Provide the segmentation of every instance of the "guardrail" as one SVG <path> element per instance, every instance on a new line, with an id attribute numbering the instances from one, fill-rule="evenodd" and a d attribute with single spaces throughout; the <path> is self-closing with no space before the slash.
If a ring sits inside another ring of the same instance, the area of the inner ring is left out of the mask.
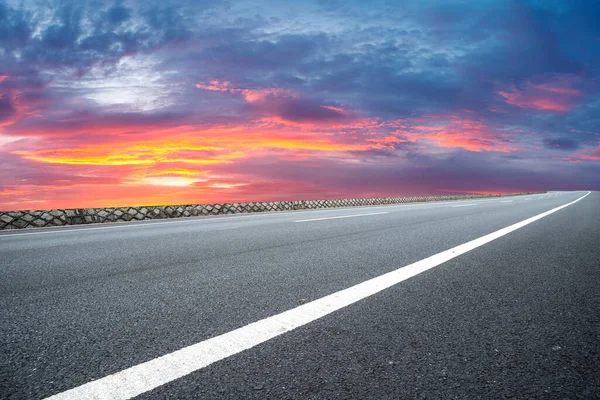
<path id="1" fill-rule="evenodd" d="M 533 194 L 542 192 L 527 192 L 525 193 L 473 195 L 402 197 L 321 200 L 264 202 L 225 203 L 221 204 L 200 204 L 128 207 L 98 208 L 59 209 L 47 210 L 29 210 L 6 212 L 0 212 L 0 230 L 7 229 L 18 229 L 99 223 L 120 222 L 154 219 L 161 219 L 243 213 L 266 212 L 362 206 L 456 200 L 498 197 Z"/>

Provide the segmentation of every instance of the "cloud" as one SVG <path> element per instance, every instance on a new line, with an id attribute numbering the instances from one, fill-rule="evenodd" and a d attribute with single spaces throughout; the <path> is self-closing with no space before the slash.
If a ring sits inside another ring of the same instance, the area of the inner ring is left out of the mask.
<path id="1" fill-rule="evenodd" d="M 81 74 L 87 72 L 92 66 L 100 64 L 106 65 L 116 63 L 123 57 L 141 52 L 154 51 L 168 44 L 173 44 L 187 40 L 190 36 L 186 19 L 180 11 L 174 8 L 156 7 L 133 14 L 131 9 L 117 5 L 99 13 L 95 6 L 65 0 L 58 8 L 41 7 L 37 14 L 22 8 L 16 9 L 0 3 L 0 44 L 9 50 L 0 56 L 0 60 L 14 63 L 13 73 L 18 72 L 18 66 L 22 64 L 42 70 L 51 69 L 70 68 Z M 132 18 L 136 21 L 127 27 L 122 27 L 123 22 Z M 49 22 L 43 17 L 50 16 Z"/>
<path id="2" fill-rule="evenodd" d="M 506 103 L 519 107 L 546 111 L 559 112 L 565 112 L 571 110 L 575 105 L 575 101 L 583 94 L 580 90 L 573 88 L 574 82 L 577 78 L 566 76 L 559 76 L 552 80 L 541 83 L 537 83 L 527 82 L 520 88 L 513 87 L 506 91 L 498 91 L 497 93 L 505 99 Z"/>
<path id="3" fill-rule="evenodd" d="M 600 161 L 600 142 L 597 147 L 591 151 L 579 153 L 574 155 L 574 159 L 579 160 Z"/>
<path id="4" fill-rule="evenodd" d="M 5 122 L 11 120 L 16 114 L 16 110 L 13 104 L 11 96 L 7 93 L 0 94 L 0 127 Z"/>
<path id="5" fill-rule="evenodd" d="M 348 113 L 339 107 L 322 105 L 320 101 L 316 100 L 303 99 L 292 96 L 284 96 L 270 95 L 251 103 L 250 110 L 254 113 L 275 118 L 282 121 L 294 123 L 308 123 L 312 124 L 335 123 L 350 118 Z"/>
<path id="6" fill-rule="evenodd" d="M 600 109 L 598 20 L 600 13 L 597 2 L 585 0 L 569 2 L 490 1 L 468 4 L 460 0 L 408 1 L 399 6 L 386 2 L 299 2 L 282 6 L 278 2 L 148 1 L 64 2 L 0 2 L 0 192 L 0 207 L 18 207 L 20 200 L 45 206 L 121 204 L 364 196 L 591 187 L 597 182 Z"/>
<path id="7" fill-rule="evenodd" d="M 279 88 L 258 88 L 254 89 L 240 88 L 228 81 L 222 82 L 212 80 L 207 83 L 196 83 L 196 88 L 214 92 L 228 93 L 242 96 L 248 104 L 244 109 L 259 117 L 274 117 L 275 121 L 295 123 L 311 123 L 315 124 L 339 121 L 350 118 L 350 113 L 339 106 L 329 105 L 324 105 L 322 100 L 303 98 L 287 90 Z"/>
<path id="8" fill-rule="evenodd" d="M 227 93 L 241 95 L 248 103 L 253 103 L 262 100 L 268 96 L 285 95 L 286 91 L 278 88 L 257 88 L 253 89 L 245 88 L 240 88 L 233 84 L 232 82 L 226 81 L 221 82 L 217 80 L 212 80 L 207 83 L 199 83 L 195 84 L 195 87 L 201 89 L 210 91 Z"/>
<path id="9" fill-rule="evenodd" d="M 110 24 L 114 26 L 122 23 L 128 20 L 132 17 L 133 13 L 133 9 L 120 5 L 115 5 L 107 10 L 107 19 Z"/>
<path id="10" fill-rule="evenodd" d="M 3 48 L 10 49 L 24 46 L 28 41 L 32 33 L 32 29 L 30 25 L 30 20 L 32 17 L 33 12 L 20 9 L 15 9 L 3 3 L 0 3 L 0 44 Z"/>
<path id="11" fill-rule="evenodd" d="M 561 138 L 552 138 L 544 140 L 544 144 L 547 148 L 551 149 L 555 149 L 567 151 L 571 151 L 579 149 L 582 145 L 578 141 L 570 138 L 563 137 Z"/>
<path id="12" fill-rule="evenodd" d="M 237 41 L 221 43 L 208 49 L 205 57 L 210 57 L 218 64 L 226 67 L 255 69 L 260 70 L 277 70 L 281 68 L 297 67 L 304 61 L 316 56 L 318 52 L 323 50 L 329 45 L 329 37 L 325 34 L 284 34 L 279 36 L 274 40 L 248 39 Z"/>
<path id="13" fill-rule="evenodd" d="M 58 119 L 54 116 L 33 118 L 21 121 L 6 129 L 7 133 L 13 133 L 20 136 L 43 137 L 54 138 L 77 137 L 91 144 L 97 143 L 93 140 L 107 134 L 121 137 L 122 143 L 128 143 L 130 139 L 139 140 L 134 134 L 143 134 L 147 139 L 151 132 L 172 127 L 182 126 L 182 122 L 190 120 L 190 115 L 186 113 L 178 113 L 174 111 L 156 112 L 105 112 L 85 109 L 64 113 Z M 77 136 L 85 133 L 86 136 Z"/>
<path id="14" fill-rule="evenodd" d="M 405 133 L 404 137 L 413 142 L 422 143 L 423 141 L 432 143 L 440 147 L 447 148 L 460 148 L 468 151 L 475 152 L 491 151 L 496 152 L 513 152 L 526 149 L 522 147 L 515 147 L 514 140 L 509 132 L 502 131 L 493 129 L 483 121 L 476 120 L 458 115 L 440 116 L 433 115 L 420 118 L 421 125 L 413 126 L 410 131 Z"/>

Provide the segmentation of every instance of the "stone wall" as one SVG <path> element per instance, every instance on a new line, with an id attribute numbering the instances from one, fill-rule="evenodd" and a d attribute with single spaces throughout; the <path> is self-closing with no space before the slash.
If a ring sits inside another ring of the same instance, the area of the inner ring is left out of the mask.
<path id="1" fill-rule="evenodd" d="M 256 202 L 213 204 L 203 204 L 164 206 L 151 206 L 104 208 L 57 209 L 51 210 L 31 210 L 8 212 L 0 212 L 0 229 L 15 229 L 45 227 L 98 223 L 121 222 L 136 220 L 161 219 L 198 216 L 262 212 L 271 212 L 293 210 L 363 206 L 420 202 L 456 200 L 510 196 L 515 194 L 508 195 L 466 195 L 384 198 L 354 199 L 322 200 L 270 202 Z M 518 195 L 533 194 L 529 193 L 518 193 Z"/>

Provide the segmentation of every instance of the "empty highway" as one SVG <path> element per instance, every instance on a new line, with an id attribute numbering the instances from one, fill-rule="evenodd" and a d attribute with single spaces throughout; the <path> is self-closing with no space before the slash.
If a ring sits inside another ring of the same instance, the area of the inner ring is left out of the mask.
<path id="1" fill-rule="evenodd" d="M 458 398 L 596 398 L 600 392 L 600 193 L 583 191 L 458 201 L 194 218 L 0 232 L 0 399 L 101 399 L 124 398 L 233 399 Z"/>

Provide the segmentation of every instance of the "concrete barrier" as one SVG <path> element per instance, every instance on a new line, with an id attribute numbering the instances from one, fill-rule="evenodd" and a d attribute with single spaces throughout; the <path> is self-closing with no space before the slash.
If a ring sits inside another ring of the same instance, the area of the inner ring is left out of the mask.
<path id="1" fill-rule="evenodd" d="M 311 209 L 396 204 L 420 202 L 458 200 L 533 194 L 541 192 L 528 192 L 526 193 L 479 195 L 432 196 L 408 197 L 319 200 L 266 202 L 253 202 L 210 204 L 200 204 L 103 208 L 90 208 L 16 211 L 8 212 L 0 212 L 0 229 L 18 229 L 99 223 L 120 222 L 154 219 L 163 219 L 184 217 L 263 212 L 270 212 Z"/>

